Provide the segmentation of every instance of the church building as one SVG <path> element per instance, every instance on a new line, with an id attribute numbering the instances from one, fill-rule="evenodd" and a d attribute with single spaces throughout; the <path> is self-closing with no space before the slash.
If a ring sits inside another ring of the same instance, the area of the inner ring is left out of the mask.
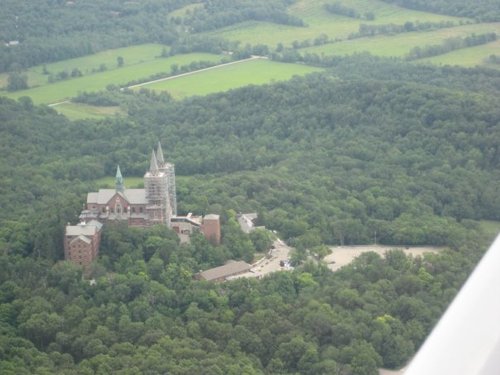
<path id="1" fill-rule="evenodd" d="M 82 212 L 80 216 L 81 221 L 97 220 L 103 223 L 110 221 L 126 221 L 131 227 L 144 227 L 159 224 L 170 226 L 171 218 L 177 215 L 177 208 L 175 178 L 175 168 L 173 164 L 165 162 L 161 146 L 159 143 L 157 150 L 152 152 L 149 169 L 144 176 L 144 189 L 126 189 L 119 165 L 117 168 L 115 184 L 115 189 L 101 189 L 97 192 L 89 192 L 87 196 L 86 208 Z"/>
<path id="2" fill-rule="evenodd" d="M 144 189 L 126 189 L 119 165 L 117 168 L 114 189 L 100 189 L 96 192 L 88 192 L 85 208 L 79 216 L 80 224 L 73 226 L 66 226 L 64 245 L 66 260 L 70 260 L 82 265 L 87 266 L 98 256 L 101 230 L 102 225 L 111 222 L 126 222 L 129 227 L 146 227 L 154 225 L 165 225 L 173 229 L 179 235 L 181 242 L 188 242 L 191 234 L 195 232 L 200 232 L 215 245 L 220 244 L 220 224 L 218 215 L 206 215 L 205 218 L 189 216 L 177 216 L 177 206 L 175 176 L 175 165 L 165 161 L 160 142 L 156 151 L 152 150 L 149 169 L 144 176 Z"/>

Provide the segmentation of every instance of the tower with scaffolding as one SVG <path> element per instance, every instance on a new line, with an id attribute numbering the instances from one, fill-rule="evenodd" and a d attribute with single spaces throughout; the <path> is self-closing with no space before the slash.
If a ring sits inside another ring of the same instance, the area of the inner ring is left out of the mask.
<path id="1" fill-rule="evenodd" d="M 170 226 L 171 218 L 177 214 L 176 205 L 175 171 L 173 164 L 165 162 L 162 150 L 160 143 L 156 151 L 152 151 L 149 170 L 145 173 L 144 177 L 145 197 L 147 202 L 146 211 L 149 217 L 150 225 L 159 224 Z"/>

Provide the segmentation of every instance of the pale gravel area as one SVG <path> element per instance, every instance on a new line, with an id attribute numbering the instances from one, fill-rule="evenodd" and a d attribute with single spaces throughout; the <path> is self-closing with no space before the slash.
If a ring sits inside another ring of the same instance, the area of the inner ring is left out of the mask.
<path id="1" fill-rule="evenodd" d="M 380 245 L 364 245 L 360 246 L 345 246 L 331 247 L 332 253 L 324 259 L 328 266 L 333 272 L 353 261 L 357 257 L 363 253 L 368 252 L 374 252 L 382 256 L 389 250 L 394 249 L 399 249 L 404 251 L 404 253 L 416 256 L 431 252 L 438 252 L 442 250 L 442 247 L 429 247 L 431 246 L 421 247 L 390 246 Z"/>

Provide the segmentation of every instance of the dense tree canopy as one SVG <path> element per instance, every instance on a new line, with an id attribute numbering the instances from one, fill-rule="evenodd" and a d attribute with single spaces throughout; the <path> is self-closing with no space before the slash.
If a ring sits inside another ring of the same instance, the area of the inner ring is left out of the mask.
<path id="1" fill-rule="evenodd" d="M 498 0 L 484 0 L 472 2 L 467 0 L 383 0 L 385 1 L 413 9 L 421 10 L 457 16 L 474 18 L 483 21 L 500 21 L 500 8 Z"/>
<path id="2" fill-rule="evenodd" d="M 168 22 L 168 13 L 189 3 L 189 0 L 151 0 L 135 2 L 92 0 L 82 2 L 76 1 L 41 0 L 34 3 L 28 0 L 4 0 L 2 4 L 2 12 L 0 16 L 0 34 L 5 42 L 20 41 L 16 46 L 0 46 L 0 72 L 22 67 L 28 67 L 46 62 L 56 61 L 89 54 L 106 49 L 149 42 L 172 43 L 177 37 L 177 29 L 175 25 Z"/>
<path id="3" fill-rule="evenodd" d="M 174 102 L 168 94 L 111 90 L 84 99 L 109 100 L 121 105 L 129 117 L 71 122 L 47 106 L 35 106 L 28 97 L 16 101 L 0 98 L 0 297 L 0 373 L 5 374 L 53 373 L 180 374 L 320 374 L 373 375 L 380 366 L 397 368 L 411 357 L 485 249 L 476 220 L 499 219 L 500 111 L 498 104 L 498 71 L 410 66 L 400 62 L 360 56 L 354 58 L 330 60 L 327 72 L 272 85 L 246 88 L 220 94 Z M 148 153 L 160 138 L 168 159 L 176 163 L 179 212 L 220 213 L 223 221 L 223 246 L 214 247 L 201 236 L 194 236 L 190 245 L 180 245 L 175 234 L 163 226 L 141 230 L 109 225 L 104 232 L 100 259 L 86 271 L 62 260 L 62 236 L 65 223 L 76 221 L 87 191 L 97 188 L 95 178 L 112 175 L 118 162 L 125 177 L 142 175 L 147 168 Z M 251 261 L 255 251 L 267 248 L 270 239 L 261 232 L 246 236 L 235 222 L 236 211 L 258 211 L 260 221 L 296 247 L 301 266 L 291 272 L 278 272 L 260 280 L 246 279 L 220 284 L 193 281 L 193 274 L 231 258 Z M 403 251 L 390 251 L 385 258 L 370 252 L 334 274 L 319 259 L 329 251 L 323 245 L 369 243 L 375 241 L 390 244 L 422 244 L 449 245 L 450 249 L 416 258 L 407 257 Z"/>

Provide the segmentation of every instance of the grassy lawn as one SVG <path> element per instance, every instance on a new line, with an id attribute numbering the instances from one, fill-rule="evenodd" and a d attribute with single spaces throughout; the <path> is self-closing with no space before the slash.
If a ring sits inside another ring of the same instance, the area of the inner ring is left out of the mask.
<path id="1" fill-rule="evenodd" d="M 491 64 L 485 63 L 485 62 L 490 55 L 500 53 L 500 40 L 483 45 L 467 48 L 456 50 L 449 53 L 433 57 L 418 60 L 418 63 L 429 63 L 441 65 L 457 65 L 469 67 L 479 66 L 480 65 L 492 68 L 500 69 L 500 65 Z"/>
<path id="2" fill-rule="evenodd" d="M 108 85 L 112 84 L 117 85 L 122 85 L 130 81 L 148 77 L 156 73 L 171 72 L 171 64 L 184 65 L 189 64 L 190 62 L 203 60 L 217 62 L 223 59 L 224 56 L 202 53 L 189 53 L 191 54 L 178 55 L 167 58 L 157 58 L 112 70 L 96 73 L 81 77 L 58 82 L 12 93 L 0 92 L 0 94 L 13 98 L 18 98 L 22 96 L 30 96 L 36 104 L 44 103 L 47 104 L 62 101 L 75 96 L 80 92 L 86 91 L 89 92 L 102 90 Z"/>
<path id="3" fill-rule="evenodd" d="M 449 21 L 457 23 L 462 19 L 459 18 L 406 9 L 377 0 L 350 0 L 346 5 L 357 10 L 362 14 L 369 11 L 374 13 L 376 20 L 370 21 L 351 18 L 332 14 L 324 9 L 324 5 L 334 1 L 328 0 L 299 0 L 289 8 L 289 13 L 300 18 L 306 23 L 307 27 L 296 27 L 264 22 L 246 22 L 228 27 L 214 32 L 212 34 L 232 40 L 253 44 L 265 44 L 273 48 L 279 43 L 289 46 L 294 40 L 301 41 L 308 40 L 312 41 L 321 34 L 325 34 L 331 39 L 344 39 L 350 34 L 358 31 L 360 23 L 375 24 L 387 24 L 392 23 L 401 25 L 408 21 L 432 22 Z"/>
<path id="4" fill-rule="evenodd" d="M 143 176 L 124 176 L 124 183 L 126 188 L 144 188 L 144 180 Z M 108 176 L 95 180 L 96 185 L 100 188 L 115 188 L 115 176 Z"/>
<path id="5" fill-rule="evenodd" d="M 369 52 L 375 55 L 403 57 L 413 48 L 418 46 L 435 45 L 441 44 L 445 40 L 452 37 L 464 37 L 474 33 L 478 34 L 490 32 L 500 33 L 500 23 L 492 23 L 488 24 L 474 24 L 423 32 L 415 32 L 403 33 L 390 36 L 383 35 L 356 39 L 302 49 L 299 51 L 319 54 L 332 55 L 347 55 L 359 52 Z"/>
<path id="6" fill-rule="evenodd" d="M 204 95 L 212 93 L 225 91 L 244 86 L 254 84 L 262 84 L 291 79 L 295 75 L 303 75 L 313 72 L 323 70 L 321 69 L 303 65 L 293 64 L 288 64 L 259 59 L 244 62 L 186 76 L 145 86 L 147 88 L 162 91 L 167 91 L 175 98 L 179 99 L 195 95 Z"/>
<path id="7" fill-rule="evenodd" d="M 85 104 L 67 102 L 53 107 L 56 111 L 64 115 L 72 120 L 89 119 L 98 119 L 108 117 L 114 115 L 124 115 L 124 114 L 119 107 L 100 107 L 87 105 Z"/>

